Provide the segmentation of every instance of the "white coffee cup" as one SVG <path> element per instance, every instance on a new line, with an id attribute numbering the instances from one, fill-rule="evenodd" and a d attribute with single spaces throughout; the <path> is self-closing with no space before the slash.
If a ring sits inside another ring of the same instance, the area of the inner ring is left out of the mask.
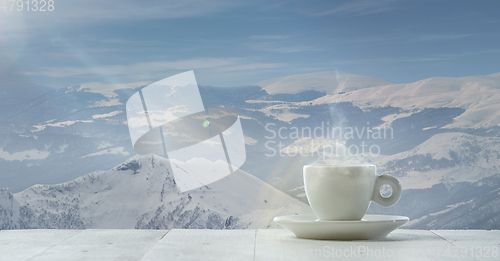
<path id="1" fill-rule="evenodd" d="M 401 196 L 402 190 L 400 183 L 396 178 L 388 175 L 376 175 L 376 165 L 306 165 L 303 169 L 303 173 L 305 190 L 308 200 L 313 211 L 320 220 L 360 220 L 365 214 L 371 201 L 385 207 L 389 207 L 397 203 Z M 384 185 L 389 185 L 392 189 L 392 194 L 388 197 L 383 197 L 380 193 L 380 188 Z"/>

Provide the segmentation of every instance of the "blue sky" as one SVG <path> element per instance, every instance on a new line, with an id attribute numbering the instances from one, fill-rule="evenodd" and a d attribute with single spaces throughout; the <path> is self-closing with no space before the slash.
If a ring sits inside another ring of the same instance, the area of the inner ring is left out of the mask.
<path id="1" fill-rule="evenodd" d="M 194 69 L 199 85 L 236 86 L 252 84 L 267 79 L 295 74 L 325 71 L 340 71 L 374 77 L 396 83 L 411 82 L 435 76 L 456 77 L 474 75 L 485 75 L 500 72 L 500 1 L 411 0 L 351 1 L 305 1 L 283 0 L 256 1 L 218 0 L 152 1 L 144 2 L 125 0 L 89 1 L 54 0 L 54 12 L 32 12 L 9 10 L 0 9 L 0 85 L 14 83 L 33 83 L 58 88 L 80 83 L 93 82 L 110 83 L 151 82 L 188 70 Z"/>

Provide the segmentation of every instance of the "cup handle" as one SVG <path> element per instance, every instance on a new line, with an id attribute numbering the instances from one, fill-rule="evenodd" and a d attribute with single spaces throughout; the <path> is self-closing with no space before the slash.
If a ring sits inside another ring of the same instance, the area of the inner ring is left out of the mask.
<path id="1" fill-rule="evenodd" d="M 372 197 L 372 201 L 384 207 L 389 207 L 397 203 L 401 197 L 402 191 L 401 185 L 397 179 L 391 176 L 387 175 L 381 175 L 376 178 Z M 388 198 L 381 196 L 380 189 L 383 185 L 387 185 L 391 186 L 392 190 L 392 194 Z"/>

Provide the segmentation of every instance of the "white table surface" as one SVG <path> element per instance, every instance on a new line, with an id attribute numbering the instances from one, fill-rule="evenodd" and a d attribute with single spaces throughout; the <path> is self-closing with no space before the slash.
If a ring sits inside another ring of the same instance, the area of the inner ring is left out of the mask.
<path id="1" fill-rule="evenodd" d="M 400 229 L 393 232 L 386 238 L 375 240 L 349 241 L 334 241 L 298 239 L 289 231 L 282 229 L 236 230 L 194 230 L 176 229 L 166 230 L 0 230 L 0 260 L 353 260 L 357 259 L 362 260 L 500 260 L 499 250 L 500 246 L 500 230 L 416 230 Z"/>

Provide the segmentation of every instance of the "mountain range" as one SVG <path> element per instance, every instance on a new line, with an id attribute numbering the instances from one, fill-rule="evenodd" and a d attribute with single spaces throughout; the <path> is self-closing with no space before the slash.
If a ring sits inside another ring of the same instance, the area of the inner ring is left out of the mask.
<path id="1" fill-rule="evenodd" d="M 348 73 L 322 72 L 272 79 L 249 86 L 225 88 L 200 85 L 200 91 L 205 107 L 227 107 L 239 112 L 246 143 L 247 160 L 240 170 L 247 175 L 252 175 L 291 196 L 307 204 L 302 182 L 302 166 L 320 161 L 332 164 L 351 162 L 376 164 L 379 173 L 394 175 L 401 181 L 404 191 L 400 202 L 389 209 L 372 204 L 368 212 L 410 216 L 412 220 L 406 227 L 431 229 L 448 228 L 468 228 L 499 229 L 498 214 L 499 165 L 500 101 L 500 74 L 454 78 L 437 77 L 406 84 L 395 84 L 383 80 Z M 82 179 L 98 175 L 96 171 L 114 169 L 105 176 L 117 177 L 116 167 L 137 160 L 143 166 L 149 166 L 148 159 L 136 156 L 130 143 L 124 105 L 127 99 L 146 84 L 109 85 L 94 83 L 88 83 L 55 90 L 40 86 L 2 86 L 2 111 L 0 129 L 0 187 L 9 187 L 2 190 L 2 203 L 5 228 L 21 228 L 18 213 L 42 211 L 48 206 L 34 204 L 41 200 L 34 191 L 52 190 L 75 182 L 85 184 Z M 275 208 L 250 208 L 244 213 L 227 209 L 229 214 L 219 215 L 221 221 L 231 216 L 239 218 L 239 227 L 245 227 L 244 223 L 259 223 L 256 212 L 265 217 L 259 227 L 267 227 L 267 212 L 274 214 L 289 202 L 295 202 L 290 196 Z M 326 126 L 363 130 L 363 135 L 337 139 L 300 133 L 294 136 L 294 127 L 298 129 L 308 128 L 313 129 Z M 358 153 L 350 156 L 321 154 L 317 148 L 340 144 L 346 147 L 374 146 L 379 149 L 375 155 Z M 50 224 L 52 214 L 37 212 L 25 227 L 49 227 L 40 218 Z M 78 207 L 90 209 L 87 202 L 91 192 L 78 197 L 64 190 L 58 197 L 79 201 Z M 95 217 L 85 216 L 88 211 L 70 211 L 84 215 L 76 227 L 106 227 L 90 221 Z M 66 211 L 58 210 L 54 223 L 62 228 Z M 126 223 L 128 227 L 136 227 L 140 218 L 135 214 Z M 390 135 L 377 139 L 370 134 L 389 129 Z M 289 154 L 298 148 L 311 153 L 307 156 Z M 183 227 L 185 223 L 162 223 L 164 227 Z M 144 222 L 153 216 L 151 209 L 141 209 L 138 213 L 148 213 Z M 204 205 L 206 210 L 218 213 L 211 202 Z M 231 191 L 230 197 L 241 199 L 237 191 Z M 165 208 L 161 212 L 164 217 L 174 210 Z M 28 194 L 33 202 L 18 200 Z M 147 205 L 153 208 L 159 205 L 156 201 Z M 170 195 L 182 195 L 170 189 Z M 145 185 L 137 190 L 148 190 Z M 227 208 L 237 207 L 228 203 Z"/>
<path id="2" fill-rule="evenodd" d="M 17 193 L 12 193 L 6 188 L 0 190 L 0 229 L 19 229 L 42 228 L 49 229 L 126 228 L 149 229 L 196 228 L 222 229 L 245 228 L 268 228 L 278 226 L 271 220 L 277 215 L 311 212 L 308 206 L 247 173 L 240 170 L 223 179 L 200 188 L 183 193 L 179 192 L 172 174 L 169 160 L 158 156 L 133 156 L 125 162 L 107 171 L 97 171 L 68 182 L 52 185 L 37 185 Z M 227 163 L 223 162 L 218 166 L 222 169 L 227 168 Z M 199 158 L 194 161 L 207 161 Z"/>

